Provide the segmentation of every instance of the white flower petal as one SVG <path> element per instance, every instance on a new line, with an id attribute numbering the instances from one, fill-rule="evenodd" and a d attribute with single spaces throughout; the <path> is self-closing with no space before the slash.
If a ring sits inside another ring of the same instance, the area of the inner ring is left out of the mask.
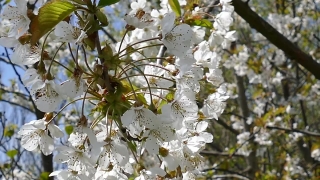
<path id="1" fill-rule="evenodd" d="M 22 137 L 21 142 L 22 147 L 29 151 L 33 151 L 34 150 L 38 147 L 40 139 L 40 137 L 38 133 L 32 133 L 28 135 Z"/>
<path id="2" fill-rule="evenodd" d="M 53 139 L 44 132 L 41 135 L 40 141 L 39 143 L 40 149 L 43 153 L 43 154 L 47 156 L 48 155 L 52 153 L 54 149 L 54 143 Z"/>
<path id="3" fill-rule="evenodd" d="M 82 80 L 78 80 L 81 82 L 77 83 L 74 79 L 71 79 L 66 81 L 60 84 L 59 92 L 63 95 L 65 95 L 69 97 L 70 98 L 74 98 L 83 94 L 86 89 L 85 82 Z"/>
<path id="4" fill-rule="evenodd" d="M 173 12 L 166 14 L 162 20 L 161 22 L 162 34 L 164 36 L 171 31 L 174 27 L 174 22 L 176 18 L 175 13 Z"/>
<path id="5" fill-rule="evenodd" d="M 50 132 L 53 137 L 60 138 L 64 136 L 64 134 L 61 129 L 57 126 L 53 124 L 49 124 L 48 127 L 48 128 Z"/>
<path id="6" fill-rule="evenodd" d="M 160 147 L 157 143 L 157 139 L 152 136 L 149 136 L 146 141 L 145 143 L 145 147 L 151 155 L 152 154 L 158 154 L 159 152 L 159 147 Z"/>
<path id="7" fill-rule="evenodd" d="M 162 169 L 158 167 L 151 167 L 153 168 L 149 168 L 147 172 L 147 174 L 156 175 L 158 175 L 164 177 L 166 174 L 166 172 Z"/>
<path id="8" fill-rule="evenodd" d="M 194 129 L 198 132 L 200 132 L 205 131 L 208 126 L 208 123 L 205 121 L 200 121 L 200 122 L 196 124 L 196 129 Z"/>
<path id="9" fill-rule="evenodd" d="M 55 155 L 53 159 L 54 162 L 59 163 L 63 163 L 68 161 L 69 157 L 66 155 L 60 153 L 56 155 Z"/>
<path id="10" fill-rule="evenodd" d="M 50 178 L 52 176 L 56 176 L 62 172 L 62 170 L 57 170 L 59 171 L 55 171 L 49 174 Z"/>

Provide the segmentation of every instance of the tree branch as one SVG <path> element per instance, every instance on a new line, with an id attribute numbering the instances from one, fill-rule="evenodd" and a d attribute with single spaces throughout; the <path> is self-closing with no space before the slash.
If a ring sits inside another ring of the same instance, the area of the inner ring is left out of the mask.
<path id="1" fill-rule="evenodd" d="M 317 137 L 320 137 L 320 134 L 308 131 L 301 130 L 297 129 L 292 129 L 280 127 L 272 126 L 266 126 L 267 129 L 273 129 L 285 131 L 286 133 L 290 133 L 295 132 L 301 133 L 305 135 Z"/>
<path id="2" fill-rule="evenodd" d="M 304 52 L 285 37 L 274 28 L 262 18 L 249 7 L 246 3 L 241 0 L 232 0 L 232 3 L 235 9 L 235 12 L 243 18 L 251 27 L 255 29 L 264 36 L 272 43 L 277 47 L 283 51 L 290 59 L 294 60 L 301 65 L 316 77 L 316 78 L 320 80 L 320 64 L 315 61 L 312 57 Z"/>
<path id="3" fill-rule="evenodd" d="M 213 120 L 213 122 L 216 122 L 222 126 L 226 129 L 230 131 L 231 132 L 236 135 L 241 134 L 236 130 L 232 128 L 232 127 L 225 123 L 223 119 L 219 118 L 218 119 L 217 121 Z"/>
<path id="4" fill-rule="evenodd" d="M 1 88 L 1 83 L 0 85 L 0 92 L 4 93 L 13 94 L 14 94 L 24 99 L 25 100 L 29 101 L 29 97 L 28 99 L 29 96 L 25 94 L 19 92 L 11 91 L 7 90 L 3 88 Z"/>
<path id="5" fill-rule="evenodd" d="M 242 120 L 244 121 L 243 122 L 245 131 L 250 133 L 251 135 L 251 127 L 248 123 L 247 125 L 246 119 L 250 116 L 250 110 L 248 106 L 247 98 L 245 92 L 244 80 L 243 77 L 241 77 L 235 74 L 237 86 L 238 94 L 238 101 L 241 111 L 242 116 L 246 118 Z M 255 177 L 255 174 L 258 170 L 258 165 L 256 156 L 255 143 L 252 138 L 248 140 L 252 147 L 252 151 L 246 159 L 250 169 L 248 172 L 250 177 L 253 178 Z"/>
<path id="6" fill-rule="evenodd" d="M 215 171 L 219 171 L 227 173 L 231 173 L 231 175 L 227 175 L 224 177 L 237 177 L 239 179 L 243 179 L 250 180 L 250 178 L 238 172 L 229 170 L 227 169 L 225 169 L 213 167 L 214 168 L 210 168 L 202 170 L 202 172 L 205 172 L 213 170 Z M 212 178 L 219 178 L 217 177 L 215 176 L 219 176 L 221 175 L 216 175 Z"/>
<path id="7" fill-rule="evenodd" d="M 227 157 L 231 156 L 231 154 L 226 152 L 209 151 L 201 151 L 200 154 L 203 155 L 207 155 L 222 156 L 229 156 Z M 244 157 L 244 155 L 239 154 L 235 154 L 232 156 L 237 157 Z"/>
<path id="8" fill-rule="evenodd" d="M 34 113 L 34 111 L 30 109 L 29 108 L 17 103 L 2 99 L 0 99 L 0 101 L 2 101 L 10 104 L 13 105 L 17 106 L 29 111 L 29 112 Z"/>

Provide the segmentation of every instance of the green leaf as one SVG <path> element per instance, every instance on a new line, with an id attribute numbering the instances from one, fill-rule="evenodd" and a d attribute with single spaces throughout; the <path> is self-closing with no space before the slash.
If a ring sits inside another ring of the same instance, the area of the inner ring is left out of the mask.
<path id="1" fill-rule="evenodd" d="M 73 126 L 71 125 L 66 125 L 65 128 L 66 133 L 69 135 L 73 132 Z"/>
<path id="2" fill-rule="evenodd" d="M 120 1 L 121 0 L 100 0 L 98 4 L 98 6 L 99 8 L 111 5 L 116 3 Z"/>
<path id="3" fill-rule="evenodd" d="M 189 19 L 185 21 L 187 22 L 186 23 L 192 26 L 198 26 L 205 27 L 211 29 L 213 28 L 212 22 L 211 22 L 207 19 Z"/>
<path id="4" fill-rule="evenodd" d="M 5 0 L 5 3 L 3 5 L 9 4 L 11 1 L 12 0 Z"/>
<path id="5" fill-rule="evenodd" d="M 132 92 L 131 86 L 130 85 L 128 81 L 126 80 L 125 80 L 121 81 L 121 82 L 125 89 L 124 93 L 128 93 Z M 138 93 L 140 94 L 136 94 L 137 99 L 145 105 L 147 105 L 148 104 L 144 96 L 145 95 Z M 132 87 L 134 88 L 134 90 L 140 89 L 138 87 L 133 84 L 132 83 Z M 133 94 L 132 97 L 134 97 Z"/>
<path id="6" fill-rule="evenodd" d="M 174 13 L 175 11 L 176 16 L 180 17 L 181 15 L 181 8 L 178 0 L 169 0 L 168 2 L 170 6 L 173 11 Z"/>
<path id="7" fill-rule="evenodd" d="M 97 10 L 95 14 L 96 14 L 96 16 L 100 22 L 102 26 L 107 26 L 108 24 L 108 20 L 105 14 L 99 10 Z"/>
<path id="8" fill-rule="evenodd" d="M 47 172 L 42 172 L 40 175 L 40 180 L 49 180 L 49 174 L 51 173 Z"/>
<path id="9" fill-rule="evenodd" d="M 157 112 L 160 114 L 163 112 L 161 110 L 164 105 L 168 104 L 169 103 L 165 100 L 161 100 L 160 105 L 159 104 Z"/>
<path id="10" fill-rule="evenodd" d="M 11 158 L 11 159 L 15 158 L 13 157 L 18 154 L 18 151 L 16 150 L 10 150 L 6 152 L 7 156 Z"/>
<path id="11" fill-rule="evenodd" d="M 40 8 L 39 11 L 38 15 L 31 20 L 31 34 L 32 32 L 31 44 L 36 44 L 39 39 L 44 35 L 54 28 L 57 24 L 69 16 L 76 8 L 71 2 L 64 0 L 55 0 L 49 2 Z"/>
<path id="12" fill-rule="evenodd" d="M 229 149 L 229 154 L 231 155 L 237 150 L 235 149 L 237 148 L 233 147 Z"/>
<path id="13" fill-rule="evenodd" d="M 140 94 L 137 94 L 137 99 L 141 102 L 146 105 L 148 104 L 145 98 L 142 94 L 138 93 Z"/>
<path id="14" fill-rule="evenodd" d="M 18 126 L 11 124 L 13 125 L 7 125 L 4 130 L 4 136 L 7 137 L 12 137 L 14 135 L 15 131 L 15 130 L 17 127 Z"/>
<path id="15" fill-rule="evenodd" d="M 85 38 L 84 40 L 84 44 L 91 48 L 92 52 L 95 48 L 95 43 L 89 38 Z"/>

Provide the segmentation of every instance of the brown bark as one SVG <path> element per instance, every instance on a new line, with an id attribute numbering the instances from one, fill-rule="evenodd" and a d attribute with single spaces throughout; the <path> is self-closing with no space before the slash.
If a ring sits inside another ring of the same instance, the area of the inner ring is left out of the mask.
<path id="1" fill-rule="evenodd" d="M 236 78 L 238 94 L 238 103 L 240 107 L 241 113 L 244 118 L 243 117 L 244 130 L 249 133 L 252 134 L 250 125 L 246 123 L 247 118 L 250 117 L 250 110 L 248 105 L 247 98 L 245 94 L 245 90 L 244 81 L 243 77 L 241 77 L 235 74 Z M 258 170 L 258 164 L 256 154 L 255 144 L 256 144 L 252 138 L 248 140 L 251 146 L 251 149 L 252 151 L 246 159 L 247 163 L 249 167 L 247 172 L 249 177 L 253 179 L 255 179 L 255 175 Z"/>

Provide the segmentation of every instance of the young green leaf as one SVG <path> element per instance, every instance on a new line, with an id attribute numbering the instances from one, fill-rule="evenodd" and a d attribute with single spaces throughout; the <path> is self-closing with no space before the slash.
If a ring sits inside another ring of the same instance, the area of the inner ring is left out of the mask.
<path id="1" fill-rule="evenodd" d="M 9 125 L 5 127 L 4 132 L 4 136 L 7 137 L 12 137 L 14 135 L 15 131 L 16 128 L 17 130 L 17 126 L 15 125 Z"/>
<path id="2" fill-rule="evenodd" d="M 69 135 L 73 132 L 73 126 L 71 125 L 66 125 L 65 128 L 66 133 Z"/>
<path id="3" fill-rule="evenodd" d="M 205 27 L 211 29 L 213 28 L 212 22 L 208 21 L 210 20 L 204 19 L 189 19 L 185 21 L 186 23 L 192 26 L 198 26 Z"/>
<path id="4" fill-rule="evenodd" d="M 40 175 L 40 180 L 49 180 L 49 174 L 51 173 L 47 172 L 42 172 Z"/>
<path id="5" fill-rule="evenodd" d="M 168 2 L 170 6 L 173 11 L 174 13 L 175 11 L 176 16 L 180 17 L 181 15 L 181 8 L 178 0 L 169 0 Z"/>
<path id="6" fill-rule="evenodd" d="M 6 152 L 8 153 L 6 153 L 8 157 L 12 158 L 13 159 L 16 154 L 17 156 L 18 152 L 18 151 L 14 149 L 15 150 L 10 150 Z"/>
<path id="7" fill-rule="evenodd" d="M 97 10 L 95 14 L 96 14 L 96 16 L 100 22 L 102 26 L 107 26 L 108 24 L 108 20 L 105 14 L 99 10 Z"/>
<path id="8" fill-rule="evenodd" d="M 31 23 L 30 28 L 32 34 L 31 43 L 33 45 L 37 43 L 37 42 L 40 38 L 51 30 L 60 22 L 70 15 L 76 8 L 71 2 L 64 0 L 56 0 L 49 2 L 40 8 L 39 11 L 38 15 L 32 19 Z"/>

